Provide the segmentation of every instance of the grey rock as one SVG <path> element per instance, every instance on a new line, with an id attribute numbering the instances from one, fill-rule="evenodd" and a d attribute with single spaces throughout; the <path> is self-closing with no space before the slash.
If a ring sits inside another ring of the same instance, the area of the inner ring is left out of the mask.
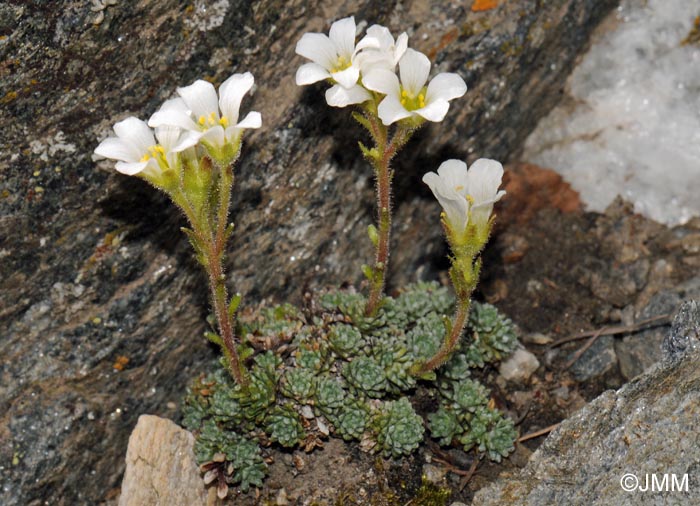
<path id="1" fill-rule="evenodd" d="M 584 352 L 578 360 L 571 366 L 570 370 L 577 381 L 582 382 L 602 377 L 617 370 L 618 363 L 614 345 L 614 338 L 611 336 L 603 336 L 598 338 L 592 346 Z M 571 360 L 578 351 L 574 351 L 567 357 L 567 361 Z"/>
<path id="2" fill-rule="evenodd" d="M 616 339 L 615 344 L 615 351 L 619 361 L 620 371 L 626 379 L 631 379 L 664 358 L 664 342 L 669 340 L 668 332 L 669 326 L 665 325 L 656 325 L 642 331 Z M 676 314 L 684 300 L 700 298 L 700 277 L 696 276 L 671 288 L 663 289 L 652 296 L 648 304 L 632 320 L 638 321 L 669 314 Z"/>
<path id="3" fill-rule="evenodd" d="M 1 3 L 0 8 L 0 146 L 0 438 L 0 502 L 4 505 L 93 505 L 114 497 L 120 484 L 128 435 L 141 412 L 178 416 L 168 406 L 178 402 L 187 382 L 215 356 L 201 335 L 208 306 L 205 280 L 178 228 L 185 223 L 164 197 L 140 181 L 117 174 L 109 162 L 93 162 L 92 151 L 115 122 L 131 115 L 147 119 L 179 87 L 204 76 L 218 83 L 235 71 L 252 71 L 258 88 L 242 109 L 262 111 L 265 128 L 247 136 L 237 174 L 233 216 L 237 228 L 227 261 L 231 288 L 243 293 L 245 306 L 266 299 L 299 301 L 304 288 L 362 279 L 359 268 L 372 254 L 365 228 L 374 218 L 372 173 L 357 151 L 357 138 L 363 134 L 346 112 L 328 108 L 323 99 L 323 84 L 301 89 L 294 85 L 294 72 L 303 59 L 294 55 L 294 45 L 305 31 L 327 31 L 330 21 L 356 12 L 357 20 L 384 23 L 394 31 L 410 30 L 412 46 L 428 53 L 440 70 L 461 73 L 471 91 L 451 109 L 446 122 L 426 127 L 396 160 L 395 221 L 390 286 L 399 286 L 419 273 L 426 278 L 435 277 L 435 258 L 445 256 L 438 206 L 420 182 L 421 175 L 447 158 L 506 157 L 517 151 L 532 128 L 559 101 L 558 93 L 593 29 L 617 1 L 525 0 L 516 6 L 472 14 L 463 4 L 438 1 L 389 4 L 375 0 L 305 2 L 272 0 L 177 1 L 101 2 L 64 0 Z"/>
<path id="4" fill-rule="evenodd" d="M 564 422 L 552 433 L 532 456 L 526 467 L 514 475 L 500 479 L 477 493 L 472 504 L 480 506 L 498 505 L 535 506 L 546 504 L 597 505 L 613 505 L 625 506 L 675 504 L 681 505 L 700 504 L 700 385 L 700 350 L 686 345 L 686 354 L 680 353 L 681 346 L 695 340 L 700 329 L 697 304 L 686 303 L 679 313 L 670 338 L 672 360 L 661 362 L 617 391 L 607 391 Z M 654 473 L 659 484 L 667 474 L 667 487 L 672 486 L 674 474 L 677 485 L 682 485 L 686 474 L 688 490 L 638 491 L 625 491 L 620 484 L 634 485 L 636 479 L 642 489 L 648 480 L 653 485 Z"/>
<path id="5" fill-rule="evenodd" d="M 130 437 L 126 455 L 126 469 L 122 485 L 118 506 L 206 506 L 208 494 L 197 465 L 194 453 L 194 436 L 169 420 L 150 415 L 141 415 Z"/>
<path id="6" fill-rule="evenodd" d="M 693 350 L 700 348 L 700 306 L 696 300 L 684 302 L 674 320 L 671 331 L 663 343 L 663 350 L 666 358 L 670 360 L 676 360 Z"/>
<path id="7" fill-rule="evenodd" d="M 668 331 L 668 326 L 660 325 L 616 339 L 615 344 L 615 349 L 619 362 L 621 374 L 628 380 L 633 378 L 647 369 L 657 362 L 662 359 L 662 344 Z M 683 300 L 676 290 L 664 290 L 654 295 L 649 302 L 634 320 L 639 321 L 667 314 L 675 314 Z"/>

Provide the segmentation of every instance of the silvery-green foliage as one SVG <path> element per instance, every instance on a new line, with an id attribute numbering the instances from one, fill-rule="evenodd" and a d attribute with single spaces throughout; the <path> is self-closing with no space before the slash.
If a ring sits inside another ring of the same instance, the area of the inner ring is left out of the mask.
<path id="1" fill-rule="evenodd" d="M 358 353 L 363 346 L 364 342 L 361 332 L 354 326 L 342 323 L 337 323 L 332 326 L 328 335 L 328 339 L 333 350 L 337 355 L 343 358 L 350 358 Z"/>
<path id="2" fill-rule="evenodd" d="M 454 299 L 447 288 L 433 282 L 419 282 L 408 286 L 395 298 L 387 300 L 384 308 L 393 324 L 400 326 L 405 326 L 431 313 L 438 315 L 446 315 L 450 313 L 454 304 Z"/>
<path id="3" fill-rule="evenodd" d="M 281 358 L 269 351 L 256 356 L 250 371 L 250 383 L 245 390 L 236 384 L 233 390 L 233 395 L 240 405 L 242 414 L 248 422 L 259 423 L 263 421 L 269 407 L 273 405 L 276 399 L 277 384 L 281 376 L 280 367 L 282 363 Z"/>
<path id="4" fill-rule="evenodd" d="M 501 360 L 508 355 L 513 352 L 518 342 L 514 325 L 511 320 L 503 315 L 491 304 L 473 303 L 469 318 L 469 330 L 467 335 L 473 336 L 469 344 L 465 349 L 465 353 L 471 363 L 478 367 L 482 367 L 488 363 L 493 363 Z"/>
<path id="5" fill-rule="evenodd" d="M 342 380 L 338 378 L 327 376 L 319 377 L 315 394 L 315 405 L 327 416 L 331 416 L 337 413 L 340 408 L 345 404 L 346 396 L 346 392 L 343 386 Z"/>
<path id="6" fill-rule="evenodd" d="M 304 430 L 300 422 L 299 416 L 291 406 L 287 405 L 283 406 L 275 406 L 267 416 L 264 421 L 265 425 L 265 430 L 269 435 L 271 440 L 280 444 L 286 447 L 293 447 L 306 437 Z"/>
<path id="7" fill-rule="evenodd" d="M 345 440 L 360 439 L 364 432 L 369 420 L 369 410 L 368 406 L 358 400 L 357 402 L 352 402 L 346 405 L 341 409 L 336 417 L 331 417 L 331 420 L 334 424 L 337 431 Z"/>
<path id="8" fill-rule="evenodd" d="M 445 328 L 442 316 L 435 312 L 430 312 L 420 317 L 416 322 L 415 326 L 406 333 L 406 337 L 408 348 L 413 356 L 417 359 L 427 360 L 435 354 L 444 340 L 445 334 Z"/>
<path id="9" fill-rule="evenodd" d="M 296 364 L 299 367 L 318 373 L 326 368 L 329 352 L 324 343 L 312 343 L 308 341 L 305 341 L 300 344 L 295 356 Z"/>
<path id="10" fill-rule="evenodd" d="M 387 456 L 398 457 L 412 453 L 423 440 L 424 429 L 422 418 L 416 414 L 411 404 L 405 396 L 398 400 L 385 402 L 372 422 L 373 427 L 376 432 L 377 447 Z"/>
<path id="11" fill-rule="evenodd" d="M 431 436 L 439 441 L 440 445 L 446 446 L 450 445 L 460 429 L 458 420 L 456 415 L 453 411 L 449 411 L 443 407 L 440 407 L 437 412 L 432 413 L 428 415 L 429 425 Z"/>
<path id="12" fill-rule="evenodd" d="M 253 321 L 242 326 L 248 335 L 276 337 L 284 344 L 283 353 L 259 352 L 250 360 L 248 389 L 241 389 L 221 365 L 211 374 L 194 382 L 183 406 L 183 423 L 200 438 L 200 461 L 226 449 L 230 441 L 239 442 L 243 436 L 253 446 L 264 430 L 266 439 L 291 448 L 303 443 L 306 436 L 300 413 L 321 417 L 333 436 L 368 443 L 365 447 L 395 458 L 413 452 L 424 438 L 424 422 L 415 412 L 407 398 L 420 382 L 412 373 L 412 367 L 434 354 L 446 334 L 442 315 L 450 312 L 453 301 L 448 291 L 435 283 L 420 283 L 408 287 L 396 298 L 387 297 L 374 318 L 364 316 L 365 299 L 362 295 L 344 290 L 321 295 L 318 312 L 304 315 L 289 305 L 263 310 Z M 423 386 L 438 393 L 440 401 L 436 411 L 427 415 L 427 423 L 432 437 L 445 446 L 458 443 L 466 450 L 476 449 L 496 461 L 512 451 L 515 432 L 512 421 L 488 407 L 489 395 L 485 387 L 469 376 L 472 368 L 505 353 L 515 338 L 513 325 L 489 306 L 475 304 L 470 327 L 463 342 L 438 374 L 420 379 Z M 252 456 L 251 463 L 240 468 L 249 474 L 240 478 L 253 487 L 264 470 Z M 482 340 L 472 345 L 469 337 L 478 333 Z M 316 437 L 314 420 L 309 420 L 308 430 Z"/>
<path id="13" fill-rule="evenodd" d="M 267 471 L 267 466 L 262 457 L 260 447 L 257 442 L 238 434 L 230 429 L 222 430 L 214 420 L 206 420 L 198 432 L 195 444 L 195 455 L 199 462 L 211 462 L 217 454 L 225 454 L 226 461 L 232 464 L 234 472 L 231 477 L 232 481 L 238 483 L 242 491 L 246 492 L 251 486 L 260 487 Z"/>
<path id="14" fill-rule="evenodd" d="M 343 376 L 351 386 L 355 388 L 360 394 L 364 394 L 370 397 L 379 398 L 383 396 L 387 388 L 387 381 L 385 373 L 383 369 L 373 358 L 366 356 L 360 356 L 343 365 L 342 372 Z"/>
<path id="15" fill-rule="evenodd" d="M 291 398 L 298 401 L 306 401 L 314 394 L 316 379 L 314 373 L 308 369 L 302 368 L 295 368 L 291 369 L 287 369 L 282 376 L 280 384 L 280 392 L 287 397 Z"/>

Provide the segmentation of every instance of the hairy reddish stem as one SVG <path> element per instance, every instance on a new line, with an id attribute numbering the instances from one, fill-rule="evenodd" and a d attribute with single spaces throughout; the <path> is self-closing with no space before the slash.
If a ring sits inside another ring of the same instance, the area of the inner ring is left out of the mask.
<path id="1" fill-rule="evenodd" d="M 423 375 L 438 368 L 446 362 L 454 351 L 466 324 L 470 306 L 470 297 L 467 297 L 465 301 L 459 301 L 454 318 L 452 322 L 452 327 L 450 335 L 446 339 L 437 353 L 429 360 L 422 364 L 417 374 L 419 376 Z"/>

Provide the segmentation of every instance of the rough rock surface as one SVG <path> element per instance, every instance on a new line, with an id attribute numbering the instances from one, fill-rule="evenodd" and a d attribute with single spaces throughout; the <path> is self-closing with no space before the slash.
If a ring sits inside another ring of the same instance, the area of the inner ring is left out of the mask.
<path id="1" fill-rule="evenodd" d="M 536 451 L 525 468 L 514 476 L 504 477 L 476 494 L 472 505 L 526 505 L 559 504 L 614 505 L 700 504 L 700 374 L 699 361 L 700 309 L 697 302 L 685 302 L 677 316 L 665 345 L 666 360 L 617 391 L 607 391 L 563 423 Z M 683 487 L 684 475 L 687 475 L 687 487 Z M 653 490 L 655 475 L 657 488 Z"/>
<path id="2" fill-rule="evenodd" d="M 496 9 L 475 13 L 465 3 L 430 2 L 227 0 L 113 2 L 14 0 L 0 4 L 0 174 L 0 440 L 1 503 L 5 505 L 96 504 L 116 496 L 128 434 L 144 411 L 176 417 L 176 405 L 187 381 L 212 353 L 201 337 L 207 305 L 204 280 L 178 231 L 183 222 L 163 197 L 139 181 L 115 174 L 109 162 L 94 163 L 91 152 L 113 123 L 131 114 L 146 118 L 178 87 L 203 76 L 219 83 L 233 71 L 252 70 L 259 86 L 243 107 L 262 111 L 265 128 L 248 137 L 238 172 L 234 214 L 237 227 L 229 261 L 231 285 L 244 294 L 246 305 L 264 298 L 299 297 L 304 286 L 359 280 L 359 267 L 371 254 L 365 231 L 373 216 L 372 175 L 355 147 L 360 130 L 345 111 L 329 110 L 322 98 L 323 85 L 299 90 L 292 77 L 301 60 L 294 55 L 294 45 L 303 32 L 325 30 L 333 19 L 355 13 L 357 19 L 387 24 L 393 31 L 408 29 L 413 47 L 427 52 L 440 69 L 461 73 L 471 90 L 451 111 L 446 122 L 426 128 L 397 160 L 395 240 L 391 283 L 396 286 L 413 276 L 431 277 L 435 257 L 444 253 L 437 207 L 419 177 L 447 157 L 488 156 L 505 160 L 518 149 L 537 121 L 553 107 L 575 59 L 585 47 L 590 33 L 617 1 L 572 0 L 505 2 Z"/>
<path id="3" fill-rule="evenodd" d="M 194 454 L 194 436 L 169 420 L 150 415 L 141 415 L 130 437 L 126 457 L 126 468 L 118 506 L 189 506 L 206 505 L 208 494 L 200 474 Z"/>

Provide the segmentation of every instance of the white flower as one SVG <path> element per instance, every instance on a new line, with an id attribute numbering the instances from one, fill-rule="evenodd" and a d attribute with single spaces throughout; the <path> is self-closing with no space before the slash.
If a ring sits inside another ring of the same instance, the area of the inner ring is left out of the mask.
<path id="1" fill-rule="evenodd" d="M 353 16 L 336 21 L 332 24 L 328 36 L 321 33 L 305 33 L 296 45 L 296 53 L 312 61 L 303 65 L 296 71 L 296 85 L 306 85 L 330 78 L 347 89 L 351 88 L 358 82 L 360 70 L 358 66 L 354 65 L 356 25 Z"/>
<path id="2" fill-rule="evenodd" d="M 424 175 L 423 180 L 430 188 L 444 210 L 447 222 L 454 233 L 461 236 L 465 233 L 470 222 L 481 231 L 486 230 L 494 205 L 504 195 L 506 191 L 498 191 L 503 175 L 503 166 L 495 160 L 481 158 L 475 161 L 468 170 L 466 163 L 453 159 L 443 162 L 438 169 L 438 173 L 430 172 Z"/>
<path id="3" fill-rule="evenodd" d="M 374 25 L 367 29 L 366 36 L 357 44 L 355 61 L 359 67 L 361 75 L 366 75 L 373 69 L 381 68 L 393 71 L 407 49 L 408 43 L 408 35 L 404 32 L 395 40 L 388 28 L 380 25 Z"/>
<path id="4" fill-rule="evenodd" d="M 94 151 L 97 155 L 116 160 L 116 170 L 127 175 L 135 175 L 141 173 L 147 175 L 156 176 L 168 168 L 173 161 L 172 146 L 179 140 L 180 130 L 166 127 L 156 129 L 157 142 L 152 131 L 145 122 L 134 117 L 130 117 L 117 123 L 113 127 L 117 137 L 110 137 L 102 141 Z"/>
<path id="5" fill-rule="evenodd" d="M 243 120 L 239 121 L 239 111 L 242 98 L 253 87 L 254 77 L 250 72 L 235 74 L 228 78 L 219 88 L 219 96 L 211 83 L 199 80 L 189 86 L 176 89 L 180 97 L 166 101 L 160 109 L 150 119 L 148 123 L 152 128 L 165 125 L 180 127 L 188 132 L 173 149 L 180 152 L 201 142 L 220 148 L 226 144 L 237 142 L 243 129 L 260 127 L 262 122 L 260 112 L 250 112 Z"/>
<path id="6" fill-rule="evenodd" d="M 309 85 L 325 79 L 332 79 L 336 84 L 326 91 L 326 99 L 329 105 L 337 107 L 344 107 L 348 105 L 362 103 L 372 97 L 358 82 L 360 75 L 360 68 L 355 59 L 357 52 L 365 48 L 378 47 L 380 42 L 371 37 L 365 37 L 356 47 L 355 42 L 356 28 L 354 17 L 349 17 L 337 21 L 332 24 L 328 36 L 321 33 L 305 33 L 298 42 L 295 49 L 296 53 L 312 61 L 304 64 L 296 71 L 296 85 Z"/>
<path id="7" fill-rule="evenodd" d="M 452 73 L 441 73 L 434 77 L 426 88 L 430 67 L 430 61 L 424 54 L 408 48 L 399 62 L 400 80 L 395 73 L 387 69 L 377 68 L 370 71 L 362 80 L 366 88 L 387 95 L 378 106 L 378 114 L 384 125 L 389 125 L 402 119 L 419 116 L 430 121 L 438 122 L 443 120 L 449 108 L 449 100 L 460 97 L 466 93 L 467 87 L 464 81 L 459 75 Z"/>

